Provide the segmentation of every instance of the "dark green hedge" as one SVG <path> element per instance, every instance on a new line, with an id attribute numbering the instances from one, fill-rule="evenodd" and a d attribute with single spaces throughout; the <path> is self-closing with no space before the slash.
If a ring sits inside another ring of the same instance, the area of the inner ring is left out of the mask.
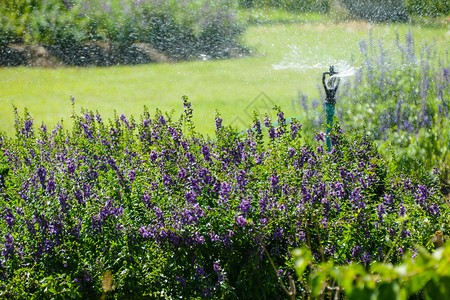
<path id="1" fill-rule="evenodd" d="M 283 0 L 279 1 L 271 0 L 240 0 L 241 6 L 249 8 L 252 7 L 270 7 L 283 8 L 287 10 L 297 11 L 304 12 L 319 12 L 321 13 L 328 12 L 330 8 L 331 1 L 327 0 L 304 0 L 300 1 L 296 0 Z"/>
<path id="2" fill-rule="evenodd" d="M 103 65 L 122 63 L 145 62 L 149 60 L 135 45 L 143 43 L 174 60 L 193 59 L 200 57 L 216 58 L 229 57 L 244 50 L 237 43 L 242 29 L 236 17 L 237 2 L 232 0 L 179 2 L 175 1 L 154 1 L 112 0 L 108 1 L 92 0 L 53 0 L 43 1 L 21 0 L 6 0 L 0 8 L 0 49 L 11 43 L 32 44 L 39 44 L 47 46 L 51 53 L 67 64 L 82 65 L 90 64 Z"/>

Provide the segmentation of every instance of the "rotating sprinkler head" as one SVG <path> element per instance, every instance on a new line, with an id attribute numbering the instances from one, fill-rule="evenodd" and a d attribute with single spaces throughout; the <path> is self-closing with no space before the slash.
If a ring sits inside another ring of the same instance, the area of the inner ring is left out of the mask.
<path id="1" fill-rule="evenodd" d="M 332 146 L 330 135 L 331 129 L 333 125 L 333 119 L 335 111 L 335 105 L 336 101 L 335 97 L 340 81 L 340 77 L 337 76 L 338 73 L 334 71 L 334 66 L 330 66 L 329 71 L 323 73 L 322 81 L 325 91 L 326 95 L 325 104 L 326 117 L 327 121 L 326 134 L 327 132 L 326 138 L 327 150 L 331 152 Z"/>
<path id="2" fill-rule="evenodd" d="M 335 97 L 340 81 L 340 77 L 338 76 L 338 72 L 335 71 L 334 66 L 330 66 L 329 71 L 323 73 L 322 82 L 325 90 L 326 96 L 326 103 L 330 103 L 334 104 L 336 101 Z"/>

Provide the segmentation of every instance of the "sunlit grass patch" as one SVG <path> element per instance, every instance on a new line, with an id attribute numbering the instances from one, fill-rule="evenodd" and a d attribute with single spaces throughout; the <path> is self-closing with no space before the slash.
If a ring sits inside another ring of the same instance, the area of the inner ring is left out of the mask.
<path id="1" fill-rule="evenodd" d="M 55 124 L 62 118 L 70 123 L 70 97 L 75 98 L 77 108 L 83 107 L 99 111 L 106 116 L 111 117 L 115 109 L 118 113 L 137 114 L 145 104 L 151 108 L 158 107 L 167 111 L 178 109 L 181 96 L 186 94 L 190 97 L 196 110 L 195 120 L 199 131 L 211 133 L 215 130 L 211 126 L 216 108 L 220 111 L 226 121 L 242 128 L 249 124 L 255 99 L 263 93 L 276 104 L 282 106 L 288 116 L 298 116 L 299 112 L 292 103 L 297 101 L 299 91 L 317 98 L 321 75 L 329 64 L 338 61 L 345 61 L 357 66 L 361 59 L 358 43 L 362 39 L 371 36 L 375 41 L 382 40 L 393 47 L 396 33 L 403 39 L 407 31 L 411 30 L 417 44 L 435 41 L 436 51 L 442 52 L 448 51 L 449 38 L 445 28 L 431 28 L 404 24 L 380 25 L 373 25 L 363 22 L 347 22 L 336 24 L 326 22 L 317 24 L 305 23 L 296 23 L 252 26 L 247 29 L 242 38 L 244 44 L 253 52 L 248 57 L 225 60 L 205 61 L 192 61 L 177 63 L 164 63 L 134 66 L 121 66 L 97 68 L 62 68 L 56 69 L 34 68 L 0 68 L 0 129 L 10 134 L 13 132 L 13 106 L 17 106 L 20 111 L 27 107 L 38 123 L 44 121 L 50 125 Z M 290 67 L 276 70 L 274 66 L 284 63 L 303 66 L 303 68 Z"/>

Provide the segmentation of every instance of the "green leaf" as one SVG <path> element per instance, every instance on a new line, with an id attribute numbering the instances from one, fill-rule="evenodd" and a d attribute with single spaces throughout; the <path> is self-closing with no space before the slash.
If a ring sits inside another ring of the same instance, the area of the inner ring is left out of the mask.
<path id="1" fill-rule="evenodd" d="M 361 288 L 356 288 L 358 289 L 354 289 L 349 293 L 346 289 L 346 294 L 350 300 L 372 299 L 371 298 L 372 294 L 373 296 L 373 291 L 365 288 L 359 289 Z"/>
<path id="2" fill-rule="evenodd" d="M 407 299 L 406 292 L 402 290 L 398 282 L 397 281 L 393 281 L 393 282 L 384 283 L 380 284 L 377 290 L 378 293 L 377 298 L 380 299 L 405 300 Z"/>
<path id="3" fill-rule="evenodd" d="M 424 288 L 425 285 L 429 282 L 433 275 L 429 272 L 421 272 L 414 276 L 411 276 L 407 281 L 406 278 L 403 282 L 405 287 L 409 295 L 413 295 L 417 293 Z"/>
<path id="4" fill-rule="evenodd" d="M 425 294 L 427 299 L 447 299 L 450 294 L 450 277 L 436 277 L 431 280 L 428 283 L 425 288 Z"/>
<path id="5" fill-rule="evenodd" d="M 312 295 L 315 297 L 322 295 L 326 284 L 327 277 L 325 273 L 324 272 L 320 272 L 315 274 L 312 279 L 311 282 Z"/>
<path id="6" fill-rule="evenodd" d="M 302 248 L 294 250 L 293 254 L 296 259 L 295 265 L 295 269 L 298 276 L 301 278 L 307 266 L 311 263 L 312 255 L 310 251 L 307 248 L 303 247 Z"/>
<path id="7" fill-rule="evenodd" d="M 396 270 L 392 264 L 388 263 L 383 263 L 375 262 L 371 267 L 371 271 L 380 275 L 384 280 L 389 279 L 394 279 L 398 277 L 398 274 Z"/>

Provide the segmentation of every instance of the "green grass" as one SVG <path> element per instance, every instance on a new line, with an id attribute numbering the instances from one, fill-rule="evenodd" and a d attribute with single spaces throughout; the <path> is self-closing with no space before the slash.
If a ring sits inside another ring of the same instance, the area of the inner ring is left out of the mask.
<path id="1" fill-rule="evenodd" d="M 0 69 L 0 129 L 12 135 L 14 122 L 13 105 L 21 112 L 27 107 L 38 126 L 42 121 L 52 127 L 60 120 L 70 123 L 71 106 L 69 97 L 74 96 L 77 110 L 84 108 L 100 112 L 105 119 L 112 117 L 113 113 L 138 116 L 145 104 L 152 112 L 157 108 L 163 111 L 175 110 L 178 115 L 182 110 L 181 95 L 188 95 L 193 104 L 196 124 L 200 131 L 209 134 L 214 131 L 214 116 L 216 108 L 220 111 L 226 125 L 232 123 L 241 128 L 250 122 L 250 116 L 255 109 L 262 113 L 267 111 L 267 97 L 256 98 L 263 92 L 274 103 L 281 106 L 289 118 L 300 113 L 292 103 L 296 101 L 299 91 L 317 97 L 322 72 L 326 70 L 322 67 L 304 70 L 292 69 L 275 70 L 272 66 L 289 59 L 293 62 L 301 61 L 308 65 L 320 64 L 324 66 L 338 60 L 352 61 L 357 65 L 359 60 L 358 42 L 363 38 L 367 38 L 370 30 L 375 40 L 381 39 L 392 45 L 397 31 L 403 39 L 408 29 L 413 31 L 416 43 L 435 40 L 438 51 L 449 51 L 449 40 L 448 27 L 432 28 L 402 24 L 382 25 L 369 25 L 365 23 L 351 22 L 341 24 L 308 22 L 276 23 L 250 26 L 243 35 L 243 42 L 253 51 L 250 57 L 226 60 L 152 64 L 136 66 L 122 66 L 103 68 L 63 68 L 53 69 L 20 67 Z"/>

